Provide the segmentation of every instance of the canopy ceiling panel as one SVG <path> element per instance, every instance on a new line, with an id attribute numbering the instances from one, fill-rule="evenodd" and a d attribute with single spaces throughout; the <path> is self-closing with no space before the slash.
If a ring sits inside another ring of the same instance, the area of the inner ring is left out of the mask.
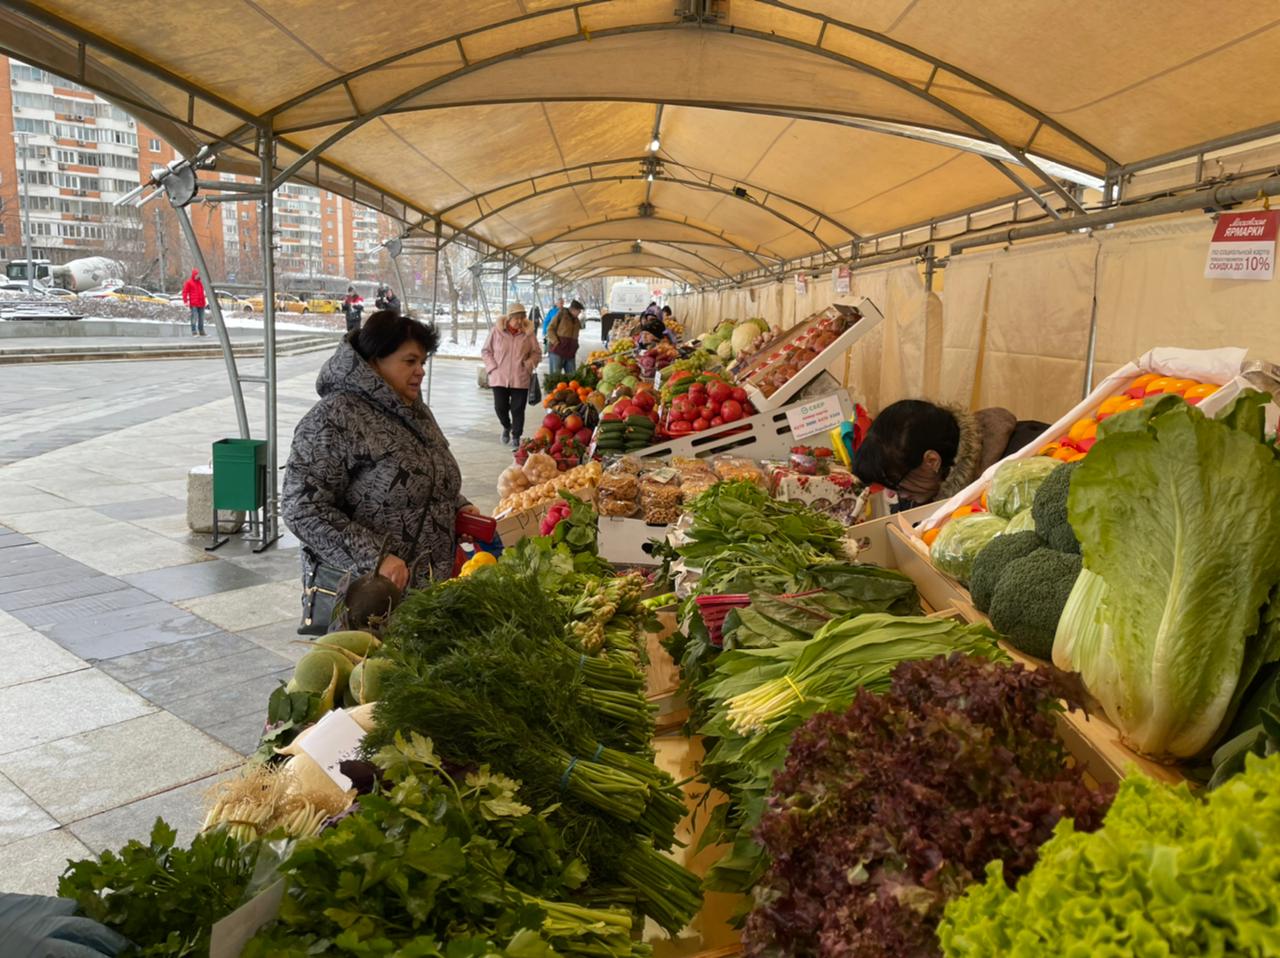
<path id="1" fill-rule="evenodd" d="M 589 263 L 607 256 L 612 257 L 625 254 L 636 256 L 647 255 L 656 255 L 694 271 L 707 275 L 711 278 L 731 278 L 732 274 L 720 267 L 713 261 L 690 250 L 682 249 L 678 246 L 659 243 L 642 243 L 638 253 L 633 242 L 617 241 L 590 245 L 569 255 L 560 256 L 551 267 L 557 272 L 567 272 L 581 268 Z"/>
<path id="2" fill-rule="evenodd" d="M 756 263 L 744 254 L 707 245 L 699 245 L 658 240 L 641 241 L 643 247 L 650 248 L 699 268 L 709 268 L 730 276 L 755 268 Z M 559 242 L 548 245 L 535 261 L 546 269 L 557 270 L 566 265 L 582 261 L 584 254 L 596 251 L 623 251 L 632 249 L 636 240 L 624 239 L 613 239 L 571 243 Z"/>
<path id="3" fill-rule="evenodd" d="M 668 242 L 654 273 L 745 269 L 1009 198 L 1023 179 L 1037 191 L 1053 187 L 1033 165 L 1038 156 L 1098 174 L 1170 151 L 1276 124 L 1280 102 L 1280 0 L 1230 7 L 1190 0 L 1148 5 L 1082 0 L 1068 8 L 1046 0 L 731 0 L 720 20 L 680 16 L 681 0 L 439 0 L 417 5 L 391 0 L 207 0 L 196 6 L 152 0 L 0 0 L 0 50 L 70 77 L 114 98 L 187 153 L 223 138 L 218 170 L 253 170 L 256 132 L 268 126 L 281 137 L 276 169 L 344 192 L 416 225 L 439 215 L 450 229 L 469 229 L 494 244 L 519 248 L 544 267 L 575 252 L 633 256 L 600 243 Z M 661 170 L 652 186 L 641 179 L 656 116 L 661 114 Z M 846 125 L 886 122 L 914 127 L 895 136 Z M 1022 165 L 998 165 L 976 154 L 1010 150 Z M 945 134 L 962 134 L 981 143 L 937 142 Z"/>

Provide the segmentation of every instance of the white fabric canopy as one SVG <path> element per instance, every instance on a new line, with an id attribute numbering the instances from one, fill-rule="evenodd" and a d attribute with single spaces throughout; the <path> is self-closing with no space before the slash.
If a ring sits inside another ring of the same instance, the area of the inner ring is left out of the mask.
<path id="1" fill-rule="evenodd" d="M 260 129 L 280 137 L 276 170 L 334 188 L 412 223 L 436 217 L 547 269 L 582 243 L 566 274 L 586 275 L 592 258 L 586 240 L 643 241 L 640 250 L 619 248 L 607 265 L 635 273 L 668 268 L 692 282 L 708 282 L 1020 194 L 1009 173 L 1044 191 L 1038 157 L 1101 175 L 1135 161 L 1275 123 L 1280 113 L 1280 0 L 1222 9 L 1198 0 L 1175 0 L 1155 6 L 1090 0 L 1068 6 L 1049 0 L 725 0 L 706 4 L 714 15 L 679 14 L 680 0 L 448 0 L 412 5 L 393 0 L 207 0 L 194 6 L 149 0 L 6 0 L 0 7 L 0 49 L 99 90 L 139 113 L 187 152 L 222 140 L 222 169 L 257 170 L 250 155 Z M 652 166 L 648 145 L 656 127 L 661 143 Z M 978 154 L 1004 149 L 1008 165 Z M 686 246 L 693 257 L 646 241 Z"/>

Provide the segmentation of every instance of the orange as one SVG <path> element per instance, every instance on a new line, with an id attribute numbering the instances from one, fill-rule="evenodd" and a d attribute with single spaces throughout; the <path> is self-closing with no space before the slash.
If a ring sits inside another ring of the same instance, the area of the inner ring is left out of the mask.
<path id="1" fill-rule="evenodd" d="M 925 545 L 931 546 L 941 532 L 941 526 L 926 530 L 921 537 Z"/>
<path id="2" fill-rule="evenodd" d="M 1202 399 L 1215 393 L 1220 387 L 1214 384 L 1208 383 L 1203 383 L 1192 386 L 1186 389 L 1183 395 L 1187 400 L 1196 399 Z"/>
<path id="3" fill-rule="evenodd" d="M 1145 394 L 1148 396 L 1162 393 L 1170 391 L 1170 387 L 1179 380 L 1175 377 L 1169 377 L 1159 377 L 1148 382 L 1145 387 Z"/>
<path id="4" fill-rule="evenodd" d="M 1093 419 L 1081 419 L 1072 425 L 1069 431 L 1068 435 L 1070 439 L 1079 440 L 1096 437 L 1098 425 L 1097 421 Z"/>
<path id="5" fill-rule="evenodd" d="M 576 390 L 581 388 L 581 384 L 576 380 L 574 380 L 569 382 L 569 388 Z"/>
<path id="6" fill-rule="evenodd" d="M 1129 389 L 1144 388 L 1150 383 L 1155 380 L 1161 378 L 1159 374 L 1153 373 L 1141 375 L 1132 381 L 1127 388 Z"/>
<path id="7" fill-rule="evenodd" d="M 1120 406 L 1129 398 L 1122 394 L 1121 395 L 1113 396 L 1103 401 L 1098 408 L 1097 415 L 1111 415 L 1118 411 Z"/>

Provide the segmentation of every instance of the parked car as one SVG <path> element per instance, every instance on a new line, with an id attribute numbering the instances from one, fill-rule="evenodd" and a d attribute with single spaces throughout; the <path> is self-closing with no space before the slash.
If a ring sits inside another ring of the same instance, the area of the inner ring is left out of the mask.
<path id="1" fill-rule="evenodd" d="M 330 298 L 312 298 L 305 301 L 306 308 L 302 311 L 320 314 L 329 314 L 341 311 L 341 305 L 340 301 Z"/>
<path id="2" fill-rule="evenodd" d="M 170 303 L 169 299 L 138 286 L 122 285 L 108 285 L 85 291 L 80 294 L 83 298 L 98 299 L 110 299 L 166 305 Z"/>
<path id="3" fill-rule="evenodd" d="M 589 307 L 584 310 L 583 317 L 584 321 L 599 321 L 601 318 L 601 314 L 599 309 Z"/>
<path id="4" fill-rule="evenodd" d="M 0 280 L 0 292 L 22 295 L 32 295 L 40 297 L 48 296 L 48 290 L 37 282 L 31 288 L 24 280 Z"/>
<path id="5" fill-rule="evenodd" d="M 303 313 L 303 314 L 311 312 L 309 305 L 293 294 L 276 293 L 275 308 L 277 312 Z M 262 312 L 264 308 L 264 294 L 259 294 L 242 300 L 241 305 L 244 312 Z"/>

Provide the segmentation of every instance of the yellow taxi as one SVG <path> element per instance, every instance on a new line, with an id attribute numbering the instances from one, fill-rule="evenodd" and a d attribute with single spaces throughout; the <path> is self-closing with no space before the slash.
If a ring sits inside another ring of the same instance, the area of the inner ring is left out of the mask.
<path id="1" fill-rule="evenodd" d="M 306 300 L 306 311 L 319 314 L 329 314 L 341 311 L 341 303 L 337 300 L 330 298 L 313 298 Z"/>
<path id="2" fill-rule="evenodd" d="M 313 311 L 300 298 L 292 294 L 282 293 L 276 293 L 276 312 L 307 313 Z M 263 293 L 247 298 L 242 302 L 244 311 L 262 312 L 264 299 Z"/>
<path id="3" fill-rule="evenodd" d="M 82 295 L 88 298 L 99 298 L 166 305 L 170 303 L 168 296 L 161 296 L 139 286 L 122 285 L 107 287 L 103 287 L 97 290 L 92 290 Z"/>

